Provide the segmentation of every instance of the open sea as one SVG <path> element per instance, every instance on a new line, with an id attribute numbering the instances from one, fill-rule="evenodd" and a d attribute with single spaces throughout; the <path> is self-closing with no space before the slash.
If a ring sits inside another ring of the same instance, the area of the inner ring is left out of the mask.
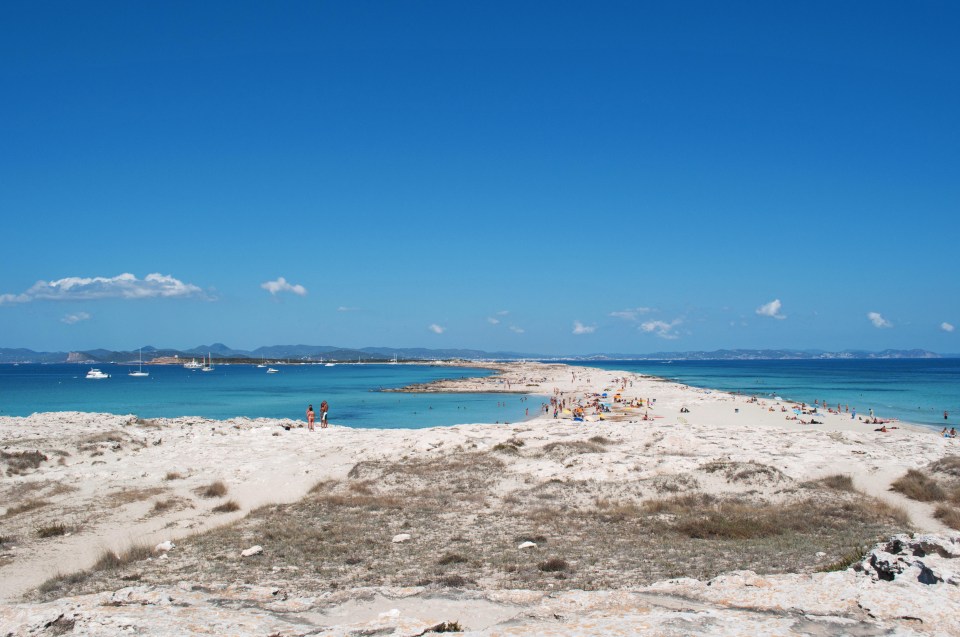
<path id="1" fill-rule="evenodd" d="M 960 423 L 960 359 L 882 359 L 864 360 L 835 359 L 831 360 L 744 360 L 722 361 L 614 361 L 575 363 L 606 369 L 622 370 L 657 376 L 698 387 L 741 392 L 746 395 L 779 396 L 784 399 L 812 404 L 814 400 L 825 401 L 835 408 L 838 403 L 856 409 L 859 415 L 867 416 L 871 407 L 880 418 L 895 418 L 908 422 L 941 428 L 945 425 L 956 426 Z M 946 422 L 943 417 L 944 410 L 950 414 Z"/>
<path id="2" fill-rule="evenodd" d="M 0 416 L 21 416 L 50 411 L 76 411 L 133 414 L 143 418 L 191 416 L 223 419 L 241 416 L 304 419 L 307 405 L 312 403 L 319 419 L 319 404 L 325 399 L 330 405 L 329 420 L 331 424 L 365 428 L 420 428 L 468 423 L 516 422 L 523 420 L 527 406 L 534 415 L 540 400 L 521 401 L 521 396 L 510 394 L 407 394 L 379 392 L 380 388 L 394 388 L 446 378 L 490 376 L 490 370 L 422 365 L 363 364 L 311 365 L 278 365 L 279 373 L 271 374 L 253 365 L 217 365 L 212 372 L 191 371 L 180 366 L 143 366 L 150 375 L 144 379 L 126 375 L 137 366 L 101 364 L 95 366 L 112 377 L 98 381 L 84 378 L 92 365 L 62 364 L 0 365 Z"/>

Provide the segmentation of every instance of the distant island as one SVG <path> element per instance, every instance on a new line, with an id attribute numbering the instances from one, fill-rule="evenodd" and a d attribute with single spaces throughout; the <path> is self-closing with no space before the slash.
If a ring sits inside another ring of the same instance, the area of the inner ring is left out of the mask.
<path id="1" fill-rule="evenodd" d="M 834 352 L 814 350 L 774 349 L 724 349 L 712 351 L 659 352 L 645 354 L 601 353 L 586 355 L 556 355 L 464 349 L 397 348 L 381 347 L 349 348 L 334 346 L 300 345 L 277 345 L 248 350 L 233 349 L 220 342 L 182 350 L 149 346 L 130 351 L 99 349 L 65 352 L 39 352 L 23 348 L 0 348 L 0 364 L 25 363 L 130 363 L 138 361 L 142 351 L 143 363 L 168 364 L 209 355 L 216 361 L 237 363 L 267 361 L 300 362 L 398 362 L 466 360 L 507 361 L 526 360 L 587 362 L 591 361 L 644 360 L 771 360 L 877 359 L 915 359 L 960 358 L 960 354 L 941 354 L 921 349 L 871 351 L 849 350 Z"/>

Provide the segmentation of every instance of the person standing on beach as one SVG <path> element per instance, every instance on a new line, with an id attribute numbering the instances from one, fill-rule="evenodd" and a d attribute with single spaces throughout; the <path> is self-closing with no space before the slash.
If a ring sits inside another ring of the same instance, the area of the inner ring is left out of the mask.
<path id="1" fill-rule="evenodd" d="M 327 424 L 328 404 L 326 400 L 322 401 L 320 406 L 321 418 L 321 428 L 327 428 Z"/>
<path id="2" fill-rule="evenodd" d="M 315 431 L 314 424 L 315 418 L 315 414 L 313 409 L 312 404 L 308 406 L 306 413 L 307 422 L 309 431 Z"/>

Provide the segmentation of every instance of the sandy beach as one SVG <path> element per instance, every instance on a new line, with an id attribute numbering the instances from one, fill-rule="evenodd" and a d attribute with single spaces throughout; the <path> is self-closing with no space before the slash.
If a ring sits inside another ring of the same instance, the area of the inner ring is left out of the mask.
<path id="1" fill-rule="evenodd" d="M 24 418 L 0 418 L 3 477 L 0 486 L 0 634 L 139 634 L 420 635 L 447 622 L 477 635 L 687 634 L 960 634 L 960 534 L 934 516 L 938 502 L 912 499 L 890 487 L 909 470 L 924 471 L 951 487 L 950 458 L 960 457 L 960 440 L 943 438 L 929 428 L 889 422 L 886 432 L 847 414 L 800 415 L 793 421 L 795 404 L 694 388 L 623 372 L 538 363 L 515 363 L 488 378 L 441 381 L 411 391 L 504 393 L 504 400 L 527 402 L 531 418 L 511 424 L 482 423 L 420 430 L 354 429 L 336 424 L 310 433 L 303 422 L 272 420 L 139 419 L 136 415 L 41 413 Z M 755 527 L 784 525 L 765 534 L 703 526 L 714 514 Z M 561 409 L 554 419 L 551 397 L 571 406 L 599 401 L 611 406 L 607 413 L 586 407 L 583 423 Z M 872 545 L 897 533 L 916 534 L 881 550 L 895 566 L 880 566 Z M 307 536 L 303 529 L 316 529 L 305 557 L 292 548 Z M 797 518 L 814 518 L 822 509 L 824 517 L 816 533 Z M 107 568 L 102 558 L 111 552 L 120 560 Z"/>

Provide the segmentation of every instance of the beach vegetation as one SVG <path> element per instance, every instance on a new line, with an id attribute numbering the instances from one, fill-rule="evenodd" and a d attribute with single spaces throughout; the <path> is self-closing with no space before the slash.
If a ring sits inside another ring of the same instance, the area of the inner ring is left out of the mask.
<path id="1" fill-rule="evenodd" d="M 960 456 L 954 456 L 946 456 L 930 464 L 929 467 L 933 472 L 945 474 L 956 478 L 960 478 Z"/>
<path id="2" fill-rule="evenodd" d="M 114 506 L 120 506 L 149 499 L 162 493 L 166 492 L 166 489 L 161 487 L 148 487 L 142 488 L 138 487 L 121 489 L 109 495 L 110 503 Z"/>
<path id="3" fill-rule="evenodd" d="M 505 466 L 503 454 L 468 451 L 419 459 L 362 461 L 353 467 L 351 480 L 323 482 L 300 502 L 263 506 L 233 522 L 182 540 L 167 560 L 138 563 L 136 570 L 148 584 L 175 583 L 186 568 L 198 585 L 235 581 L 266 581 L 277 577 L 274 565 L 298 565 L 282 574 L 288 585 L 315 588 L 431 585 L 453 587 L 486 586 L 535 590 L 630 588 L 672 577 L 709 578 L 736 568 L 766 574 L 816 568 L 845 558 L 852 546 L 865 545 L 906 529 L 906 515 L 861 494 L 818 485 L 803 489 L 784 489 L 737 498 L 691 491 L 650 498 L 649 482 L 552 478 L 541 482 L 520 480 Z M 61 585 L 57 595 L 121 588 L 131 569 L 114 568 L 76 585 Z M 270 547 L 271 560 L 237 560 L 237 548 L 258 543 Z M 390 542 L 394 534 L 410 533 L 417 541 L 400 544 Z M 518 551 L 517 545 L 529 541 L 541 548 Z M 432 564 L 438 572 L 424 574 L 424 564 Z M 827 553 L 821 560 L 809 560 L 817 551 Z"/>
<path id="4" fill-rule="evenodd" d="M 442 633 L 455 633 L 464 632 L 467 630 L 457 621 L 451 621 L 449 622 L 445 621 L 426 630 L 423 634 Z"/>
<path id="5" fill-rule="evenodd" d="M 109 550 L 102 553 L 92 568 L 93 571 L 114 571 L 133 563 L 143 561 L 153 556 L 153 552 L 151 548 L 145 545 L 136 544 L 132 546 L 122 553 L 118 553 Z"/>
<path id="6" fill-rule="evenodd" d="M 669 475 L 657 476 L 651 480 L 651 484 L 658 493 L 677 493 L 683 491 L 689 491 L 699 489 L 700 485 L 699 481 L 693 476 L 689 474 L 675 474 Z"/>
<path id="7" fill-rule="evenodd" d="M 441 577 L 436 581 L 439 585 L 450 588 L 463 588 L 470 584 L 474 583 L 463 576 L 456 574 L 450 574 Z"/>
<path id="8" fill-rule="evenodd" d="M 728 482 L 737 482 L 759 484 L 765 484 L 788 481 L 787 477 L 775 467 L 751 461 L 747 462 L 725 461 L 711 461 L 701 466 L 700 470 L 709 473 L 722 473 Z"/>
<path id="9" fill-rule="evenodd" d="M 568 562 L 558 557 L 552 557 L 540 563 L 536 567 L 543 572 L 560 572 L 569 570 L 570 566 Z"/>
<path id="10" fill-rule="evenodd" d="M 954 530 L 960 530 L 960 509 L 947 505 L 940 504 L 936 509 L 933 515 L 944 524 Z"/>
<path id="11" fill-rule="evenodd" d="M 217 498 L 224 497 L 228 491 L 226 484 L 221 480 L 217 480 L 204 487 L 200 487 L 196 491 L 201 497 L 208 498 Z"/>
<path id="12" fill-rule="evenodd" d="M 468 561 L 468 559 L 462 555 L 457 553 L 445 553 L 437 562 L 437 564 L 442 566 L 452 564 L 463 563 Z"/>
<path id="13" fill-rule="evenodd" d="M 45 461 L 50 458 L 39 451 L 29 451 L 9 452 L 0 450 L 0 458 L 7 466 L 7 476 L 21 475 L 31 470 L 36 470 Z"/>
<path id="14" fill-rule="evenodd" d="M 38 588 L 38 592 L 45 598 L 50 598 L 57 597 L 68 591 L 73 587 L 84 582 L 89 576 L 89 572 L 85 571 L 80 571 L 68 574 L 58 574 L 44 581 Z"/>
<path id="15" fill-rule="evenodd" d="M 68 527 L 61 522 L 54 523 L 36 528 L 36 534 L 38 538 L 44 539 L 52 537 L 61 536 L 65 535 L 68 531 Z"/>
<path id="16" fill-rule="evenodd" d="M 235 500 L 231 499 L 213 508 L 211 512 L 218 513 L 229 513 L 237 511 L 241 509 L 240 505 L 235 501 Z"/>
<path id="17" fill-rule="evenodd" d="M 560 441 L 548 443 L 542 447 L 538 456 L 543 457 L 550 456 L 563 459 L 573 455 L 592 453 L 603 453 L 607 449 L 602 445 L 597 443 L 584 440 L 577 441 Z"/>
<path id="18" fill-rule="evenodd" d="M 892 483 L 890 489 L 899 492 L 911 499 L 923 502 L 944 501 L 947 497 L 947 493 L 935 479 L 918 470 L 910 469 L 905 475 Z"/>
<path id="19" fill-rule="evenodd" d="M 861 546 L 852 549 L 835 560 L 821 567 L 820 572 L 829 572 L 844 571 L 863 560 L 867 553 L 867 547 Z"/>
<path id="20" fill-rule="evenodd" d="M 166 481 L 171 481 L 183 479 L 184 476 L 181 473 L 173 471 L 169 471 L 165 474 L 164 479 Z"/>
<path id="21" fill-rule="evenodd" d="M 841 491 L 852 492 L 855 490 L 852 478 L 850 475 L 842 474 L 835 474 L 819 479 L 816 483 L 830 489 Z"/>
<path id="22" fill-rule="evenodd" d="M 48 506 L 52 503 L 46 500 L 37 498 L 33 498 L 10 507 L 6 511 L 2 517 L 7 518 Z"/>
<path id="23" fill-rule="evenodd" d="M 497 444 L 491 449 L 495 452 L 501 452 L 511 454 L 519 454 L 519 449 L 525 445 L 523 440 L 515 438 L 512 438 Z"/>
<path id="24" fill-rule="evenodd" d="M 600 435 L 596 435 L 589 438 L 588 441 L 596 444 L 603 445 L 614 445 L 619 443 L 616 441 Z"/>

